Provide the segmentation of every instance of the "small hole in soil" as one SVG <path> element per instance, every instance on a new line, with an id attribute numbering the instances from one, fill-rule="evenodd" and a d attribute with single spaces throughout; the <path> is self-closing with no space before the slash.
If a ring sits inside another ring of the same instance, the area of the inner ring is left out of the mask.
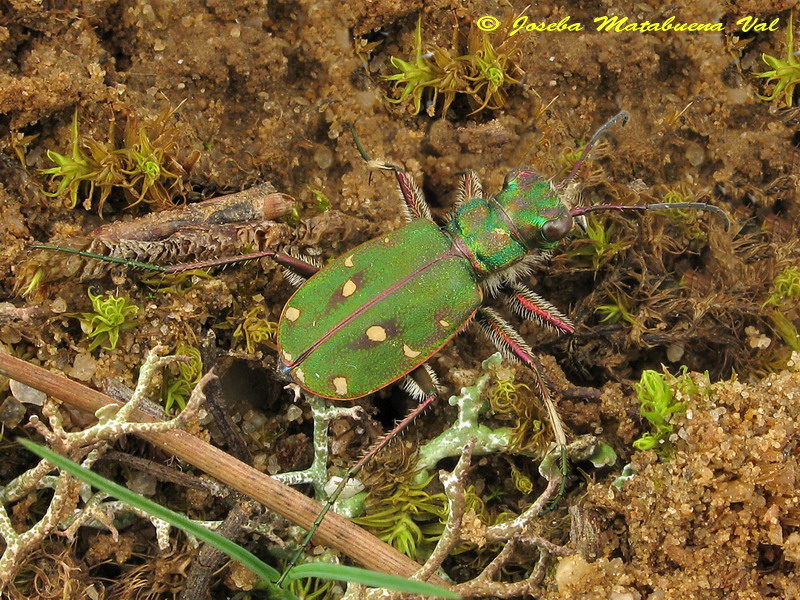
<path id="1" fill-rule="evenodd" d="M 758 548 L 758 557 L 757 568 L 759 572 L 770 572 L 775 570 L 779 567 L 783 557 L 782 549 L 779 546 L 767 544 L 761 544 Z"/>
<path id="2" fill-rule="evenodd" d="M 388 393 L 382 394 L 380 398 L 375 398 L 374 403 L 378 410 L 374 418 L 378 420 L 387 432 L 391 430 L 397 421 L 403 419 L 416 405 L 415 401 L 404 392 L 399 385 L 394 385 L 389 388 Z"/>
<path id="3" fill-rule="evenodd" d="M 230 365 L 220 378 L 220 383 L 226 402 L 232 407 L 254 407 L 260 410 L 264 410 L 266 406 L 274 403 L 280 395 L 280 386 L 263 368 L 255 367 L 250 363 L 244 360 L 233 360 Z M 248 409 L 244 408 L 243 413 Z"/>

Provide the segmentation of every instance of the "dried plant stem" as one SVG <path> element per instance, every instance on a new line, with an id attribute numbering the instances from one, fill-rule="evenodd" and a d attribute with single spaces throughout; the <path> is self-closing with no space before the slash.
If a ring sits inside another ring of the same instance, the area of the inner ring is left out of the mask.
<path id="1" fill-rule="evenodd" d="M 0 557 L 0 589 L 12 580 L 25 557 L 56 529 L 62 520 L 66 525 L 65 534 L 70 539 L 80 526 L 95 517 L 110 525 L 110 530 L 117 535 L 108 515 L 103 515 L 99 505 L 105 498 L 105 494 L 96 494 L 79 510 L 81 482 L 63 472 L 56 477 L 45 476 L 55 468 L 46 461 L 41 461 L 36 466 L 10 482 L 8 486 L 0 487 L 0 531 L 6 546 Z M 108 406 L 97 412 L 98 422 L 82 431 L 68 432 L 63 427 L 59 407 L 54 399 L 48 398 L 42 408 L 42 414 L 47 420 L 47 425 L 35 415 L 31 417 L 30 424 L 55 449 L 74 460 L 80 460 L 85 467 L 91 467 L 117 437 L 124 433 L 163 431 L 179 428 L 185 420 L 192 418 L 203 399 L 202 383 L 195 388 L 184 412 L 171 421 L 131 423 L 128 419 L 144 398 L 155 370 L 176 357 L 158 357 L 158 348 L 149 353 L 141 369 L 138 383 L 130 401 L 121 407 L 116 405 Z M 15 530 L 6 509 L 5 505 L 37 489 L 51 487 L 55 490 L 44 516 L 21 534 Z"/>
<path id="2" fill-rule="evenodd" d="M 171 454 L 175 455 L 256 500 L 305 529 L 312 524 L 321 507 L 317 502 L 243 463 L 234 459 L 225 453 L 183 431 L 154 431 L 135 434 Z M 379 571 L 411 577 L 418 569 L 420 565 L 338 515 L 329 512 L 315 535 L 315 541 L 335 548 L 362 565 Z M 37 389 L 74 407 L 95 413 L 104 407 L 120 407 L 119 403 L 102 393 L 8 355 L 0 353 L 0 373 Z M 132 417 L 143 422 L 153 421 L 152 417 L 136 410 Z M 3 518 L 0 514 L 0 528 L 3 528 Z M 445 584 L 437 579 L 434 583 Z"/>

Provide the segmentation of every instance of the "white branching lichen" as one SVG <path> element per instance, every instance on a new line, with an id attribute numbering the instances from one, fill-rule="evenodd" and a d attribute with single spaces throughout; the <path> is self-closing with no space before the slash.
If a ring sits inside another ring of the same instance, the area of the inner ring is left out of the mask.
<path id="1" fill-rule="evenodd" d="M 138 512 L 114 500 L 106 502 L 104 493 L 92 493 L 84 484 L 67 474 L 49 475 L 55 468 L 44 459 L 35 466 L 0 488 L 0 536 L 4 540 L 5 548 L 0 559 L 0 591 L 10 583 L 27 556 L 41 544 L 45 537 L 59 530 L 71 539 L 82 525 L 99 523 L 106 527 L 116 539 L 118 534 L 112 522 L 118 512 Z M 156 372 L 164 366 L 182 358 L 174 356 L 159 356 L 165 349 L 159 346 L 148 352 L 131 399 L 121 407 L 107 406 L 96 412 L 98 422 L 84 430 L 71 432 L 64 429 L 59 403 L 48 398 L 41 409 L 47 424 L 35 415 L 30 418 L 30 425 L 56 451 L 89 468 L 102 456 L 121 435 L 139 433 L 164 432 L 178 429 L 195 419 L 204 397 L 203 388 L 214 375 L 209 372 L 194 389 L 185 409 L 175 418 L 163 421 L 141 423 L 130 420 L 144 399 Z M 23 532 L 18 532 L 12 521 L 8 507 L 22 500 L 29 494 L 42 489 L 52 489 L 54 493 L 44 514 L 39 521 Z M 155 524 L 160 548 L 167 548 L 169 527 L 160 520 L 141 514 Z"/>

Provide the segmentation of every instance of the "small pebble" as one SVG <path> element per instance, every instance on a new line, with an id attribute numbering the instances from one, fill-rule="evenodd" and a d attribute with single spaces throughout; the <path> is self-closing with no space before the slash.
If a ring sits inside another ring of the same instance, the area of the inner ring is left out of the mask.
<path id="1" fill-rule="evenodd" d="M 130 490 L 140 494 L 146 497 L 155 495 L 156 491 L 157 479 L 154 475 L 140 471 L 132 471 L 132 474 L 127 482 L 127 486 Z"/>
<path id="2" fill-rule="evenodd" d="M 68 374 L 72 377 L 81 381 L 88 381 L 92 379 L 97 368 L 97 363 L 95 359 L 91 354 L 86 353 L 82 353 L 77 355 L 74 361 L 72 371 Z"/>
<path id="3" fill-rule="evenodd" d="M 9 383 L 12 395 L 22 404 L 30 404 L 38 406 L 42 406 L 47 396 L 45 393 L 12 379 Z"/>
<path id="4" fill-rule="evenodd" d="M 26 414 L 26 410 L 24 406 L 17 398 L 10 396 L 0 406 L 0 423 L 2 423 L 5 428 L 10 429 L 16 428 L 22 421 Z"/>

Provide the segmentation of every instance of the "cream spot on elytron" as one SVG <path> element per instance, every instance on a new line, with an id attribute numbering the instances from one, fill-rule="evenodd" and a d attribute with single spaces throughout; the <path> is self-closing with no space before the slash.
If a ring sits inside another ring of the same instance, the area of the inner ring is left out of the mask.
<path id="1" fill-rule="evenodd" d="M 405 355 L 406 356 L 410 358 L 415 358 L 421 354 L 421 352 L 420 351 L 416 351 L 412 349 L 407 345 L 403 344 L 403 351 Z"/>
<path id="2" fill-rule="evenodd" d="M 442 327 L 446 327 L 445 328 L 450 326 L 450 323 L 445 320 L 440 320 L 439 323 Z"/>
<path id="3" fill-rule="evenodd" d="M 297 308 L 293 307 L 288 307 L 285 312 L 285 318 L 290 321 L 294 321 L 300 316 L 300 312 Z"/>
<path id="4" fill-rule="evenodd" d="M 347 267 L 353 267 L 353 256 L 351 253 L 351 255 L 347 257 L 344 261 L 344 265 Z"/>
<path id="5" fill-rule="evenodd" d="M 386 330 L 382 326 L 373 325 L 366 330 L 366 334 L 368 338 L 372 341 L 376 341 L 380 342 L 385 340 L 387 336 Z"/>
<path id="6" fill-rule="evenodd" d="M 357 289 L 357 285 L 349 278 L 345 283 L 342 289 L 342 294 L 344 297 L 348 297 L 354 293 Z"/>
<path id="7" fill-rule="evenodd" d="M 298 368 L 294 370 L 294 375 L 297 380 L 302 383 L 305 383 L 305 376 L 303 372 L 300 368 Z"/>
<path id="8" fill-rule="evenodd" d="M 290 354 L 284 350 L 282 350 L 282 355 L 284 359 L 285 362 L 291 362 L 293 358 L 291 354 Z"/>
<path id="9" fill-rule="evenodd" d="M 335 388 L 336 393 L 339 395 L 343 395 L 347 394 L 347 382 L 346 378 L 342 377 L 337 377 L 333 379 L 333 383 Z"/>

